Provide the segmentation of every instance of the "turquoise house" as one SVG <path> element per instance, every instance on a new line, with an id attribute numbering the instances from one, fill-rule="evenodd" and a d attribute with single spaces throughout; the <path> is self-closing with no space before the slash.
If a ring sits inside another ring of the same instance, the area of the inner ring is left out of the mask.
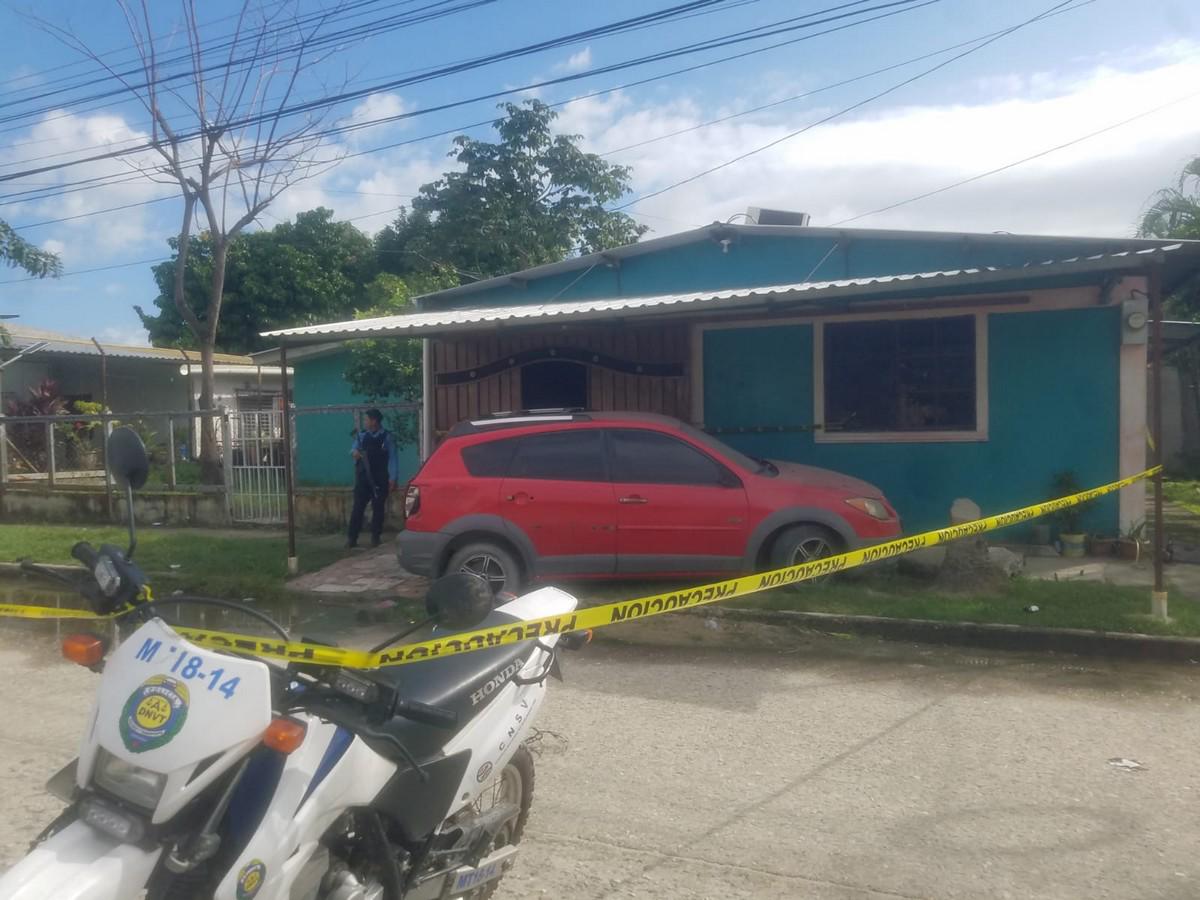
<path id="1" fill-rule="evenodd" d="M 424 344 L 423 454 L 459 420 L 502 411 L 551 407 L 657 412 L 687 420 L 752 455 L 829 467 L 883 487 L 910 532 L 944 524 L 954 498 L 969 497 L 990 513 L 1047 498 L 1057 474 L 1068 471 L 1084 487 L 1143 470 L 1147 460 L 1147 321 L 1152 291 L 1169 289 L 1200 266 L 1200 243 L 1126 239 L 834 229 L 772 223 L 765 214 L 759 224 L 710 226 L 422 296 L 413 314 L 278 331 L 297 369 L 297 406 L 338 390 L 340 342 L 367 337 L 422 337 Z M 1144 517 L 1144 488 L 1138 484 L 1088 509 L 1090 531 L 1116 532 Z M 310 364 L 302 356 L 312 346 L 326 348 Z"/>
<path id="2" fill-rule="evenodd" d="M 295 469 L 297 486 L 311 488 L 352 487 L 354 482 L 353 464 L 349 455 L 352 428 L 359 427 L 362 413 L 373 405 L 367 398 L 355 393 L 343 375 L 350 350 L 341 344 L 328 344 L 295 350 L 289 356 L 289 364 L 294 372 L 292 393 L 295 410 Z M 419 448 L 415 442 L 399 448 L 400 475 L 403 480 L 412 476 L 419 466 Z M 384 403 L 385 427 L 396 428 L 396 416 L 412 417 L 413 413 L 389 408 Z M 256 355 L 263 358 L 277 359 L 277 350 Z"/>

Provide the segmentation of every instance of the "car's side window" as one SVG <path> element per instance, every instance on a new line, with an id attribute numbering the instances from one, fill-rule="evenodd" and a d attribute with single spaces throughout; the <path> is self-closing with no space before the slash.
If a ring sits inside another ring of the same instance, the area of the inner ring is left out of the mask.
<path id="1" fill-rule="evenodd" d="M 607 481 L 604 453 L 603 435 L 599 430 L 587 429 L 546 433 L 520 438 L 518 447 L 509 469 L 508 477 L 572 481 Z"/>
<path id="2" fill-rule="evenodd" d="M 615 429 L 610 431 L 613 465 L 613 477 L 616 482 L 716 486 L 729 486 L 737 481 L 724 466 L 684 442 L 656 432 L 636 429 Z"/>
<path id="3" fill-rule="evenodd" d="M 462 457 L 469 474 L 475 477 L 502 477 L 506 475 L 520 439 L 512 438 L 485 442 L 463 448 Z"/>

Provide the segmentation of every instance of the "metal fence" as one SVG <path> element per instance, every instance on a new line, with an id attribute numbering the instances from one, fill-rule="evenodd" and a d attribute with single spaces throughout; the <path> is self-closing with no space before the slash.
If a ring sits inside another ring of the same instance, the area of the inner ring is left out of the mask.
<path id="1" fill-rule="evenodd" d="M 143 439 L 152 465 L 148 486 L 156 490 L 222 493 L 230 522 L 279 525 L 287 521 L 287 460 L 284 417 L 281 409 L 233 411 L 222 408 L 213 410 L 24 416 L 0 416 L 0 488 L 41 487 L 50 490 L 103 485 L 111 498 L 112 484 L 105 457 L 105 441 L 115 426 L 132 426 Z M 361 427 L 361 416 L 371 405 L 363 403 L 291 408 L 292 469 L 298 452 L 327 453 L 329 448 L 297 448 L 295 423 L 298 416 L 345 415 L 347 428 Z M 196 454 L 204 417 L 212 418 L 222 465 L 219 483 L 204 484 Z M 383 411 L 419 414 L 420 405 L 410 403 L 372 404 Z"/>

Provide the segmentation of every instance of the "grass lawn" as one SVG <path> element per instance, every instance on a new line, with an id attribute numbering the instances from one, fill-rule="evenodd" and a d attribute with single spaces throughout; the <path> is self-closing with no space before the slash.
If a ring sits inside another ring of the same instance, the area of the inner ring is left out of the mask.
<path id="1" fill-rule="evenodd" d="M 1200 636 L 1200 606 L 1178 597 L 1171 606 L 1172 621 L 1164 623 L 1149 617 L 1149 589 L 1080 581 L 1057 582 L 1017 578 L 978 593 L 948 592 L 917 579 L 896 575 L 868 575 L 837 579 L 814 585 L 801 585 L 741 597 L 721 605 L 736 608 L 788 610 L 962 622 L 997 623 L 1172 635 Z M 662 593 L 664 584 L 635 583 L 577 586 L 578 594 L 592 604 Z M 1025 611 L 1034 604 L 1040 609 L 1035 613 Z"/>
<path id="2" fill-rule="evenodd" d="M 1164 498 L 1185 508 L 1192 513 L 1200 515 L 1200 481 L 1188 480 L 1164 480 Z"/>
<path id="3" fill-rule="evenodd" d="M 160 597 L 174 589 L 234 599 L 252 596 L 263 601 L 281 598 L 286 571 L 286 537 L 273 535 L 261 536 L 251 529 L 244 532 L 143 528 L 138 531 L 139 542 L 135 557 Z M 127 546 L 127 533 L 123 528 L 67 525 L 0 525 L 0 561 L 14 561 L 27 557 L 38 563 L 75 564 L 69 549 L 79 540 Z M 341 556 L 341 537 L 298 538 L 298 553 L 305 572 L 326 566 Z"/>

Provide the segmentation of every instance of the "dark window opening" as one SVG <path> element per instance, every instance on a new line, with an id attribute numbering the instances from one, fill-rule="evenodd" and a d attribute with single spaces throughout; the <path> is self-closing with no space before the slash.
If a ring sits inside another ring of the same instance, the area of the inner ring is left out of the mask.
<path id="1" fill-rule="evenodd" d="M 974 316 L 948 318 L 829 323 L 824 330 L 825 427 L 831 431 L 874 432 L 970 431 L 976 430 L 976 336 Z"/>
<path id="2" fill-rule="evenodd" d="M 558 360 L 548 360 L 527 364 L 521 371 L 521 405 L 524 410 L 543 409 L 576 408 L 583 409 L 588 407 L 588 376 L 587 367 L 577 362 Z"/>
<path id="3" fill-rule="evenodd" d="M 612 430 L 613 481 L 626 483 L 724 486 L 736 482 L 734 476 L 719 463 L 683 442 L 658 433 L 641 430 Z"/>
<path id="4" fill-rule="evenodd" d="M 467 470 L 473 477 L 504 477 L 507 473 L 510 464 L 520 439 L 514 438 L 505 440 L 498 440 L 477 444 L 463 448 L 462 455 Z"/>
<path id="5" fill-rule="evenodd" d="M 519 438 L 515 456 L 509 467 L 509 478 L 548 479 L 570 481 L 606 481 L 603 437 L 599 429 L 552 432 Z"/>

